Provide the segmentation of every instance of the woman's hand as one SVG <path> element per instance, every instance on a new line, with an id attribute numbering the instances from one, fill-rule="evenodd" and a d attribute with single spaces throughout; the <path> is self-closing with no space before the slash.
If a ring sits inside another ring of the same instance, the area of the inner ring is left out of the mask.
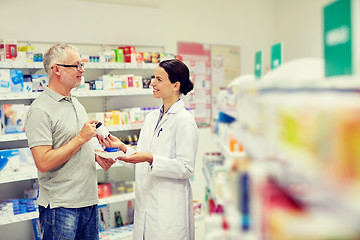
<path id="1" fill-rule="evenodd" d="M 135 153 L 131 155 L 126 157 L 127 156 L 121 156 L 116 159 L 129 163 L 133 163 L 134 164 L 143 162 L 147 162 L 151 165 L 153 161 L 153 154 L 146 152 L 135 152 Z"/>
<path id="2" fill-rule="evenodd" d="M 126 149 L 127 149 L 125 144 L 121 142 L 118 138 L 110 134 L 109 136 L 105 138 L 102 136 L 96 135 L 97 138 L 100 144 L 106 147 L 111 148 L 118 148 L 125 153 L 126 153 Z"/>

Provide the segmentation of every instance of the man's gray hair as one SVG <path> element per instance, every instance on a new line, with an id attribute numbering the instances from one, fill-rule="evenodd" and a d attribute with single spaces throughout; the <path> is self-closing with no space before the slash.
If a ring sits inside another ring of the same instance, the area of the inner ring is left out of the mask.
<path id="1" fill-rule="evenodd" d="M 43 59 L 43 63 L 45 71 L 50 75 L 52 66 L 57 63 L 60 63 L 66 60 L 67 54 L 66 50 L 72 50 L 78 52 L 78 49 L 74 46 L 70 44 L 64 43 L 60 43 L 55 45 L 48 49 L 44 55 Z"/>

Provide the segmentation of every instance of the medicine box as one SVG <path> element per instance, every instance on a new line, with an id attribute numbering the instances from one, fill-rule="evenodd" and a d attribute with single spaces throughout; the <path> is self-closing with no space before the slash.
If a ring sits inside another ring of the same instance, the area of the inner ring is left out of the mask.
<path id="1" fill-rule="evenodd" d="M 30 75 L 23 75 L 23 84 L 24 82 L 23 92 L 32 92 L 32 76 Z"/>
<path id="2" fill-rule="evenodd" d="M 17 40 L 11 39 L 4 39 L 0 40 L 0 61 L 13 60 L 15 60 L 17 56 Z"/>
<path id="3" fill-rule="evenodd" d="M 10 91 L 10 80 L 11 82 L 10 74 L 10 70 L 8 69 L 0 69 L 0 93 L 9 93 Z"/>
<path id="4" fill-rule="evenodd" d="M 23 76 L 23 70 L 14 69 L 16 70 L 11 69 L 10 72 L 10 79 L 11 77 L 10 86 L 10 91 L 13 92 L 23 92 L 24 85 Z"/>
<path id="5" fill-rule="evenodd" d="M 21 133 L 25 131 L 24 126 L 25 117 L 27 108 L 22 104 L 4 104 L 3 106 L 2 104 L 2 109 L 4 128 L 4 133 L 7 134 L 17 133 Z"/>
<path id="6" fill-rule="evenodd" d="M 35 92 L 39 92 L 43 91 L 43 86 L 47 86 L 48 80 L 48 75 L 44 74 L 40 75 L 37 75 L 33 74 L 32 76 L 31 74 L 32 80 L 32 91 Z"/>

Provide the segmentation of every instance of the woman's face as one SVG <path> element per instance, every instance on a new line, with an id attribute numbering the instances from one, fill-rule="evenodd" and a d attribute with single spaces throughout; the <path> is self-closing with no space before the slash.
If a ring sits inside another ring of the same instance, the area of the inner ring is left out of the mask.
<path id="1" fill-rule="evenodd" d="M 168 76 L 167 72 L 161 67 L 157 66 L 154 74 L 155 78 L 151 83 L 152 88 L 153 86 L 153 96 L 156 98 L 161 98 L 165 99 L 172 98 L 177 95 L 179 94 L 177 85 L 180 83 L 176 82 L 178 83 L 171 83 Z"/>

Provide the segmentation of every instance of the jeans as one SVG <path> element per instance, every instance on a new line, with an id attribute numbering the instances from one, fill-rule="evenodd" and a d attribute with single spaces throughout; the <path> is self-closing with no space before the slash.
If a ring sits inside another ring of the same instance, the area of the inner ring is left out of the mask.
<path id="1" fill-rule="evenodd" d="M 39 205 L 39 216 L 42 240 L 99 240 L 99 223 L 98 206 L 94 204 L 93 206 L 80 208 L 56 208 L 50 209 L 50 205 L 46 208 Z"/>

